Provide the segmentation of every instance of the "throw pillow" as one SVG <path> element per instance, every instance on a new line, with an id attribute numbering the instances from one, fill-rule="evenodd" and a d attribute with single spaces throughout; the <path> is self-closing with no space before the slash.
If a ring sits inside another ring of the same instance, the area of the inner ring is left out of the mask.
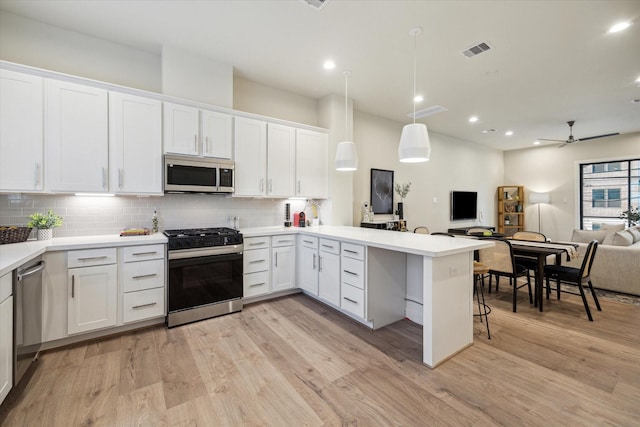
<path id="1" fill-rule="evenodd" d="M 633 235 L 627 230 L 623 230 L 625 231 L 620 231 L 615 233 L 613 239 L 612 245 L 617 246 L 629 246 L 633 244 Z"/>
<path id="2" fill-rule="evenodd" d="M 624 223 L 601 223 L 599 229 L 602 230 L 606 230 L 610 232 L 613 232 L 622 231 L 626 228 Z"/>
<path id="3" fill-rule="evenodd" d="M 601 244 L 604 245 L 613 245 L 613 240 L 615 233 L 608 233 Z"/>
<path id="4" fill-rule="evenodd" d="M 574 229 L 571 241 L 578 243 L 587 243 L 597 239 L 598 243 L 602 243 L 607 234 L 611 231 L 607 230 L 586 230 Z"/>
<path id="5" fill-rule="evenodd" d="M 633 238 L 633 243 L 640 241 L 640 226 L 636 226 L 631 228 L 630 229 L 629 227 L 628 232 L 632 234 Z"/>

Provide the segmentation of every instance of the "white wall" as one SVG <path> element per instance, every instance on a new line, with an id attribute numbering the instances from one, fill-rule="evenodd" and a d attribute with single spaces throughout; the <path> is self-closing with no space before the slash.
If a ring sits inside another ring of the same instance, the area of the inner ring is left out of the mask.
<path id="1" fill-rule="evenodd" d="M 144 90 L 161 93 L 161 55 L 136 49 L 123 45 L 27 19 L 5 12 L 0 12 L 0 59 L 26 65 Z"/>
<path id="2" fill-rule="evenodd" d="M 609 159 L 640 158 L 640 133 L 631 134 L 584 142 L 561 148 L 555 145 L 504 152 L 504 184 L 525 185 L 525 225 L 527 229 L 538 230 L 537 206 L 529 205 L 527 196 L 531 192 L 550 192 L 550 205 L 541 205 L 541 231 L 553 240 L 570 240 L 573 228 L 579 228 L 579 206 L 577 202 L 579 195 L 578 166 L 580 162 L 588 162 Z"/>
<path id="3" fill-rule="evenodd" d="M 256 82 L 250 81 L 238 76 L 234 76 L 234 103 L 233 108 L 237 110 L 281 119 L 314 126 L 318 126 L 317 100 L 264 85 Z"/>
<path id="4" fill-rule="evenodd" d="M 476 225 L 481 221 L 450 221 L 450 194 L 451 190 L 478 191 L 478 211 L 482 213 L 483 219 L 482 223 L 486 225 L 496 225 L 496 188 L 503 182 L 503 156 L 501 151 L 429 131 L 431 146 L 431 160 L 425 163 L 411 164 L 399 163 L 397 149 L 403 124 L 357 111 L 354 115 L 354 139 L 358 149 L 359 167 L 354 179 L 353 224 L 359 224 L 361 217 L 361 207 L 364 202 L 370 200 L 370 168 L 395 170 L 394 178 L 395 182 L 412 183 L 410 191 L 404 202 L 404 212 L 410 229 L 422 225 L 426 226 L 432 231 L 445 231 L 449 228 Z M 400 200 L 394 192 L 395 204 Z"/>

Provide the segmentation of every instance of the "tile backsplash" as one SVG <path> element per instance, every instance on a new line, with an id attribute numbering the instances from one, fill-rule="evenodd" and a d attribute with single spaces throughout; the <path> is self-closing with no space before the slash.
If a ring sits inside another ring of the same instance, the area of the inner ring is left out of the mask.
<path id="1" fill-rule="evenodd" d="M 63 226 L 54 229 L 54 237 L 118 234 L 125 228 L 136 227 L 145 227 L 151 229 L 154 209 L 158 212 L 160 230 L 167 229 L 226 226 L 233 227 L 233 216 L 240 217 L 240 227 L 274 226 L 283 224 L 285 202 L 291 203 L 291 213 L 305 209 L 306 200 L 284 200 L 237 198 L 220 195 L 182 194 L 168 194 L 161 197 L 137 197 L 133 196 L 99 197 L 63 195 L 3 194 L 0 197 L 0 225 L 27 225 L 29 215 L 35 212 L 45 212 L 50 209 L 63 218 Z"/>

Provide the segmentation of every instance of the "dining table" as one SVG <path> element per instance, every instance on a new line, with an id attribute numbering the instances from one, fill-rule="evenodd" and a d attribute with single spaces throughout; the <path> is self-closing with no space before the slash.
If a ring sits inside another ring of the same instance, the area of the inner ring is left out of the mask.
<path id="1" fill-rule="evenodd" d="M 543 312 L 544 269 L 546 258 L 552 254 L 555 258 L 555 265 L 561 265 L 563 256 L 568 261 L 578 257 L 577 246 L 575 243 L 561 242 L 544 242 L 524 240 L 508 239 L 512 246 L 514 255 L 530 257 L 537 259 L 537 264 L 535 276 L 534 306 L 539 307 L 539 311 Z"/>

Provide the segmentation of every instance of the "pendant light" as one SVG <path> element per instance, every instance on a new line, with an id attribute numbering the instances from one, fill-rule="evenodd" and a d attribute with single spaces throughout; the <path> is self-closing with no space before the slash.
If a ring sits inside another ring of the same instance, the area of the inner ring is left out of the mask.
<path id="1" fill-rule="evenodd" d="M 337 147 L 335 161 L 335 166 L 337 171 L 353 171 L 357 170 L 358 159 L 355 144 L 354 142 L 348 140 L 348 84 L 348 78 L 350 75 L 350 71 L 344 71 L 343 73 L 345 77 L 345 140 L 339 143 Z"/>
<path id="2" fill-rule="evenodd" d="M 426 125 L 415 122 L 416 74 L 416 37 L 422 33 L 422 27 L 416 27 L 411 30 L 410 34 L 414 39 L 414 67 L 413 72 L 414 76 L 413 85 L 413 123 L 404 126 L 402 132 L 399 147 L 398 146 L 399 161 L 405 163 L 412 163 L 425 162 L 429 160 L 431 148 Z"/>

